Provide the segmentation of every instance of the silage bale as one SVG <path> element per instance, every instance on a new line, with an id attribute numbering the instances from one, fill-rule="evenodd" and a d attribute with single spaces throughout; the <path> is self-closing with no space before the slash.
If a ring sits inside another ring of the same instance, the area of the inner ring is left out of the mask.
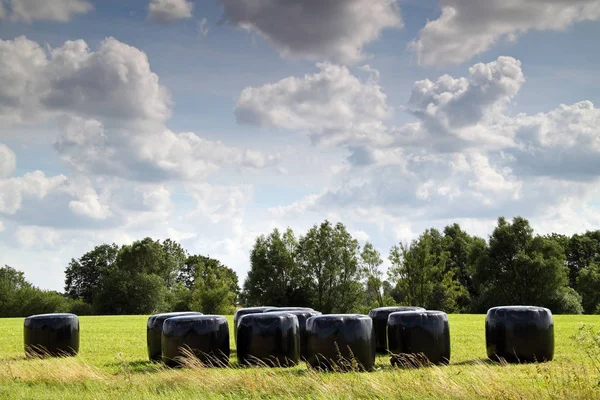
<path id="1" fill-rule="evenodd" d="M 190 311 L 191 312 L 174 312 L 151 315 L 147 321 L 147 344 L 148 354 L 150 361 L 158 362 L 162 360 L 161 343 L 161 339 L 163 324 L 165 320 L 171 317 L 190 315 L 202 315 L 202 313 Z"/>
<path id="2" fill-rule="evenodd" d="M 245 315 L 239 319 L 237 331 L 237 351 L 238 359 L 241 365 L 253 365 L 279 367 L 290 367 L 298 364 L 300 360 L 300 342 L 298 318 L 293 314 L 285 312 L 270 312 L 268 313 L 257 313 Z"/>
<path id="3" fill-rule="evenodd" d="M 300 347 L 300 353 L 302 359 L 306 360 L 308 356 L 307 342 L 306 327 L 306 323 L 307 319 L 313 316 L 322 315 L 321 313 L 310 308 L 300 308 L 292 309 L 292 307 L 286 307 L 283 312 L 289 313 L 295 315 L 298 319 L 299 325 Z M 282 312 L 276 309 L 269 309 L 264 312 Z"/>
<path id="4" fill-rule="evenodd" d="M 333 314 L 310 317 L 307 321 L 306 328 L 308 357 L 306 362 L 313 368 L 323 370 L 345 371 L 350 370 L 370 371 L 374 369 L 375 357 L 375 338 L 372 319 L 366 315 L 354 314 Z"/>
<path id="5" fill-rule="evenodd" d="M 389 315 L 394 312 L 425 310 L 425 308 L 413 306 L 392 306 L 388 307 L 382 307 L 371 310 L 368 315 L 373 319 L 373 325 L 376 341 L 376 351 L 379 353 L 386 353 L 388 349 L 387 338 L 387 324 Z"/>
<path id="6" fill-rule="evenodd" d="M 450 360 L 450 335 L 448 319 L 446 313 L 440 311 L 424 310 L 422 311 L 408 311 L 391 313 L 388 318 L 388 342 L 392 365 L 411 366 L 420 366 L 432 364 L 448 364 Z"/>
<path id="7" fill-rule="evenodd" d="M 276 307 L 270 306 L 259 306 L 255 307 L 248 307 L 239 309 L 235 311 L 234 316 L 234 340 L 237 341 L 237 328 L 239 319 L 245 315 L 258 313 L 262 313 L 270 309 L 276 309 Z"/>
<path id="8" fill-rule="evenodd" d="M 215 315 L 186 315 L 168 318 L 164 321 L 161 340 L 162 360 L 168 366 L 179 366 L 185 363 L 185 358 L 194 357 L 205 366 L 213 366 L 222 367 L 228 365 L 230 352 L 230 340 L 228 323 L 226 317 Z"/>
<path id="9" fill-rule="evenodd" d="M 24 344 L 26 356 L 73 356 L 77 354 L 79 350 L 79 321 L 77 315 L 68 313 L 55 313 L 51 314 L 43 314 L 30 316 L 25 319 L 24 324 Z"/>
<path id="10" fill-rule="evenodd" d="M 488 309 L 485 326 L 486 334 L 486 345 L 488 358 L 495 360 L 503 359 L 509 362 L 536 362 L 552 361 L 554 352 L 554 325 L 552 313 L 548 308 L 530 306 L 504 306 Z"/>

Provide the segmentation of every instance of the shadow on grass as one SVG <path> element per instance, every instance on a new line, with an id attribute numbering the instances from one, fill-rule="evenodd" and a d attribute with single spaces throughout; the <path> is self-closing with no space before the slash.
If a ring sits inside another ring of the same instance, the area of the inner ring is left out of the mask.
<path id="1" fill-rule="evenodd" d="M 452 365 L 460 366 L 467 365 L 469 366 L 478 365 L 498 366 L 502 364 L 501 363 L 491 360 L 488 358 L 482 358 L 478 359 L 468 360 L 449 364 Z"/>
<path id="2" fill-rule="evenodd" d="M 125 361 L 106 363 L 104 365 L 105 367 L 114 368 L 119 368 L 122 372 L 146 374 L 149 373 L 154 373 L 163 371 L 168 369 L 160 362 L 154 362 L 146 360 L 136 360 L 134 361 Z"/>

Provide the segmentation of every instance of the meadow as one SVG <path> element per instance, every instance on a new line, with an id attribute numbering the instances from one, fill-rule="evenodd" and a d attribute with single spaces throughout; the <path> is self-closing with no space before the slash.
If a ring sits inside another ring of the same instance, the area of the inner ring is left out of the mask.
<path id="1" fill-rule="evenodd" d="M 484 325 L 485 315 L 449 315 L 452 352 L 450 366 L 410 369 L 391 368 L 388 356 L 379 356 L 375 372 L 324 373 L 309 370 L 304 362 L 293 368 L 240 368 L 237 364 L 233 334 L 231 339 L 232 355 L 230 368 L 206 368 L 199 366 L 181 369 L 169 369 L 148 361 L 146 346 L 146 316 L 80 316 L 80 352 L 77 357 L 58 359 L 25 359 L 23 348 L 23 318 L 0 319 L 0 398 L 88 399 L 107 398 L 129 399 L 140 398 L 188 399 L 223 398 L 239 399 L 252 398 L 318 398 L 473 399 L 480 398 L 503 399 L 581 399 L 600 398 L 600 360 L 595 346 L 590 353 L 581 341 L 574 338 L 583 326 L 595 325 L 594 331 L 600 330 L 600 316 L 555 315 L 555 359 L 549 363 L 510 365 L 491 362 L 486 359 Z M 233 326 L 232 317 L 228 316 L 229 326 Z"/>

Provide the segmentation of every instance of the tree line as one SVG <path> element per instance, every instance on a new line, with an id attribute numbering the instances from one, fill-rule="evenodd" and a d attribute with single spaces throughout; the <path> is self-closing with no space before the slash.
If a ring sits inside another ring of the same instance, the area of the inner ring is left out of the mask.
<path id="1" fill-rule="evenodd" d="M 208 256 L 190 254 L 171 238 L 163 241 L 146 238 L 128 245 L 101 244 L 70 262 L 65 269 L 65 293 L 42 290 L 28 283 L 22 273 L 8 266 L 0 269 L 0 317 L 19 316 L 50 312 L 72 312 L 79 315 L 94 314 L 147 314 L 165 311 L 199 311 L 212 314 L 231 314 L 237 306 L 306 306 L 328 313 L 366 313 L 374 307 L 396 305 L 413 305 L 455 313 L 482 313 L 496 305 L 525 304 L 549 307 L 554 313 L 600 313 L 600 230 L 569 236 L 558 234 L 536 235 L 526 219 L 517 217 L 510 221 L 500 217 L 488 240 L 470 235 L 457 224 L 448 225 L 442 230 L 428 229 L 410 243 L 399 243 L 389 248 L 387 273 L 383 272 L 384 261 L 380 252 L 369 242 L 360 245 L 342 223 L 333 224 L 327 220 L 310 228 L 304 235 L 297 236 L 291 228 L 284 231 L 275 229 L 267 235 L 258 236 L 250 253 L 250 270 L 240 291 L 237 274 L 218 260 Z"/>
<path id="2" fill-rule="evenodd" d="M 299 239 L 291 229 L 282 232 L 275 228 L 270 234 L 257 237 L 250 257 L 251 267 L 240 294 L 244 305 L 295 305 L 312 307 L 326 313 L 366 312 L 374 307 L 396 305 L 411 305 L 441 310 L 451 313 L 484 313 L 492 306 L 518 304 L 545 306 L 557 313 L 600 313 L 600 230 L 569 236 L 559 234 L 536 235 L 526 218 L 516 217 L 510 222 L 501 216 L 488 240 L 467 234 L 458 224 L 447 225 L 443 230 L 428 229 L 410 243 L 398 243 L 389 250 L 387 277 L 382 270 L 383 261 L 381 253 L 368 241 L 361 247 L 342 223 L 332 224 L 328 221 L 315 225 Z"/>
<path id="3" fill-rule="evenodd" d="M 22 316 L 46 312 L 72 312 L 79 315 L 100 314 L 147 314 L 166 311 L 186 311 L 195 310 L 210 314 L 231 314 L 235 309 L 236 301 L 240 291 L 237 274 L 217 260 L 207 256 L 188 254 L 180 244 L 170 239 L 162 241 L 146 238 L 128 245 L 104 244 L 97 246 L 77 259 L 72 259 L 65 271 L 65 290 L 63 294 L 34 287 L 24 279 L 23 273 L 6 266 L 0 270 L 0 316 Z"/>

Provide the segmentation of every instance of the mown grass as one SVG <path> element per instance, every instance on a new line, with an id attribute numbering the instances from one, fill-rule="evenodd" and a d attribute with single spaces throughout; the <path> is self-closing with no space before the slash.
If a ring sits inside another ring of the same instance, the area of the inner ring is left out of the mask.
<path id="1" fill-rule="evenodd" d="M 600 316 L 555 316 L 555 330 L 556 344 L 554 361 L 541 364 L 502 365 L 485 360 L 484 315 L 450 315 L 452 350 L 451 365 L 416 369 L 392 369 L 387 356 L 378 356 L 376 372 L 367 373 L 320 373 L 308 369 L 304 363 L 294 368 L 239 368 L 232 348 L 231 368 L 198 368 L 170 370 L 147 361 L 145 327 L 147 316 L 114 316 L 80 317 L 81 333 L 80 355 L 74 358 L 33 360 L 24 358 L 22 331 L 23 319 L 0 319 L 0 398 L 94 399 L 99 398 L 158 398 L 181 399 L 204 398 L 375 398 L 418 399 L 441 398 L 457 399 L 468 398 L 519 399 L 523 398 L 554 399 L 578 399 L 600 398 L 600 373 L 593 361 L 571 336 L 576 334 L 581 323 L 594 324 L 600 329 Z M 234 324 L 229 316 L 230 328 Z"/>

